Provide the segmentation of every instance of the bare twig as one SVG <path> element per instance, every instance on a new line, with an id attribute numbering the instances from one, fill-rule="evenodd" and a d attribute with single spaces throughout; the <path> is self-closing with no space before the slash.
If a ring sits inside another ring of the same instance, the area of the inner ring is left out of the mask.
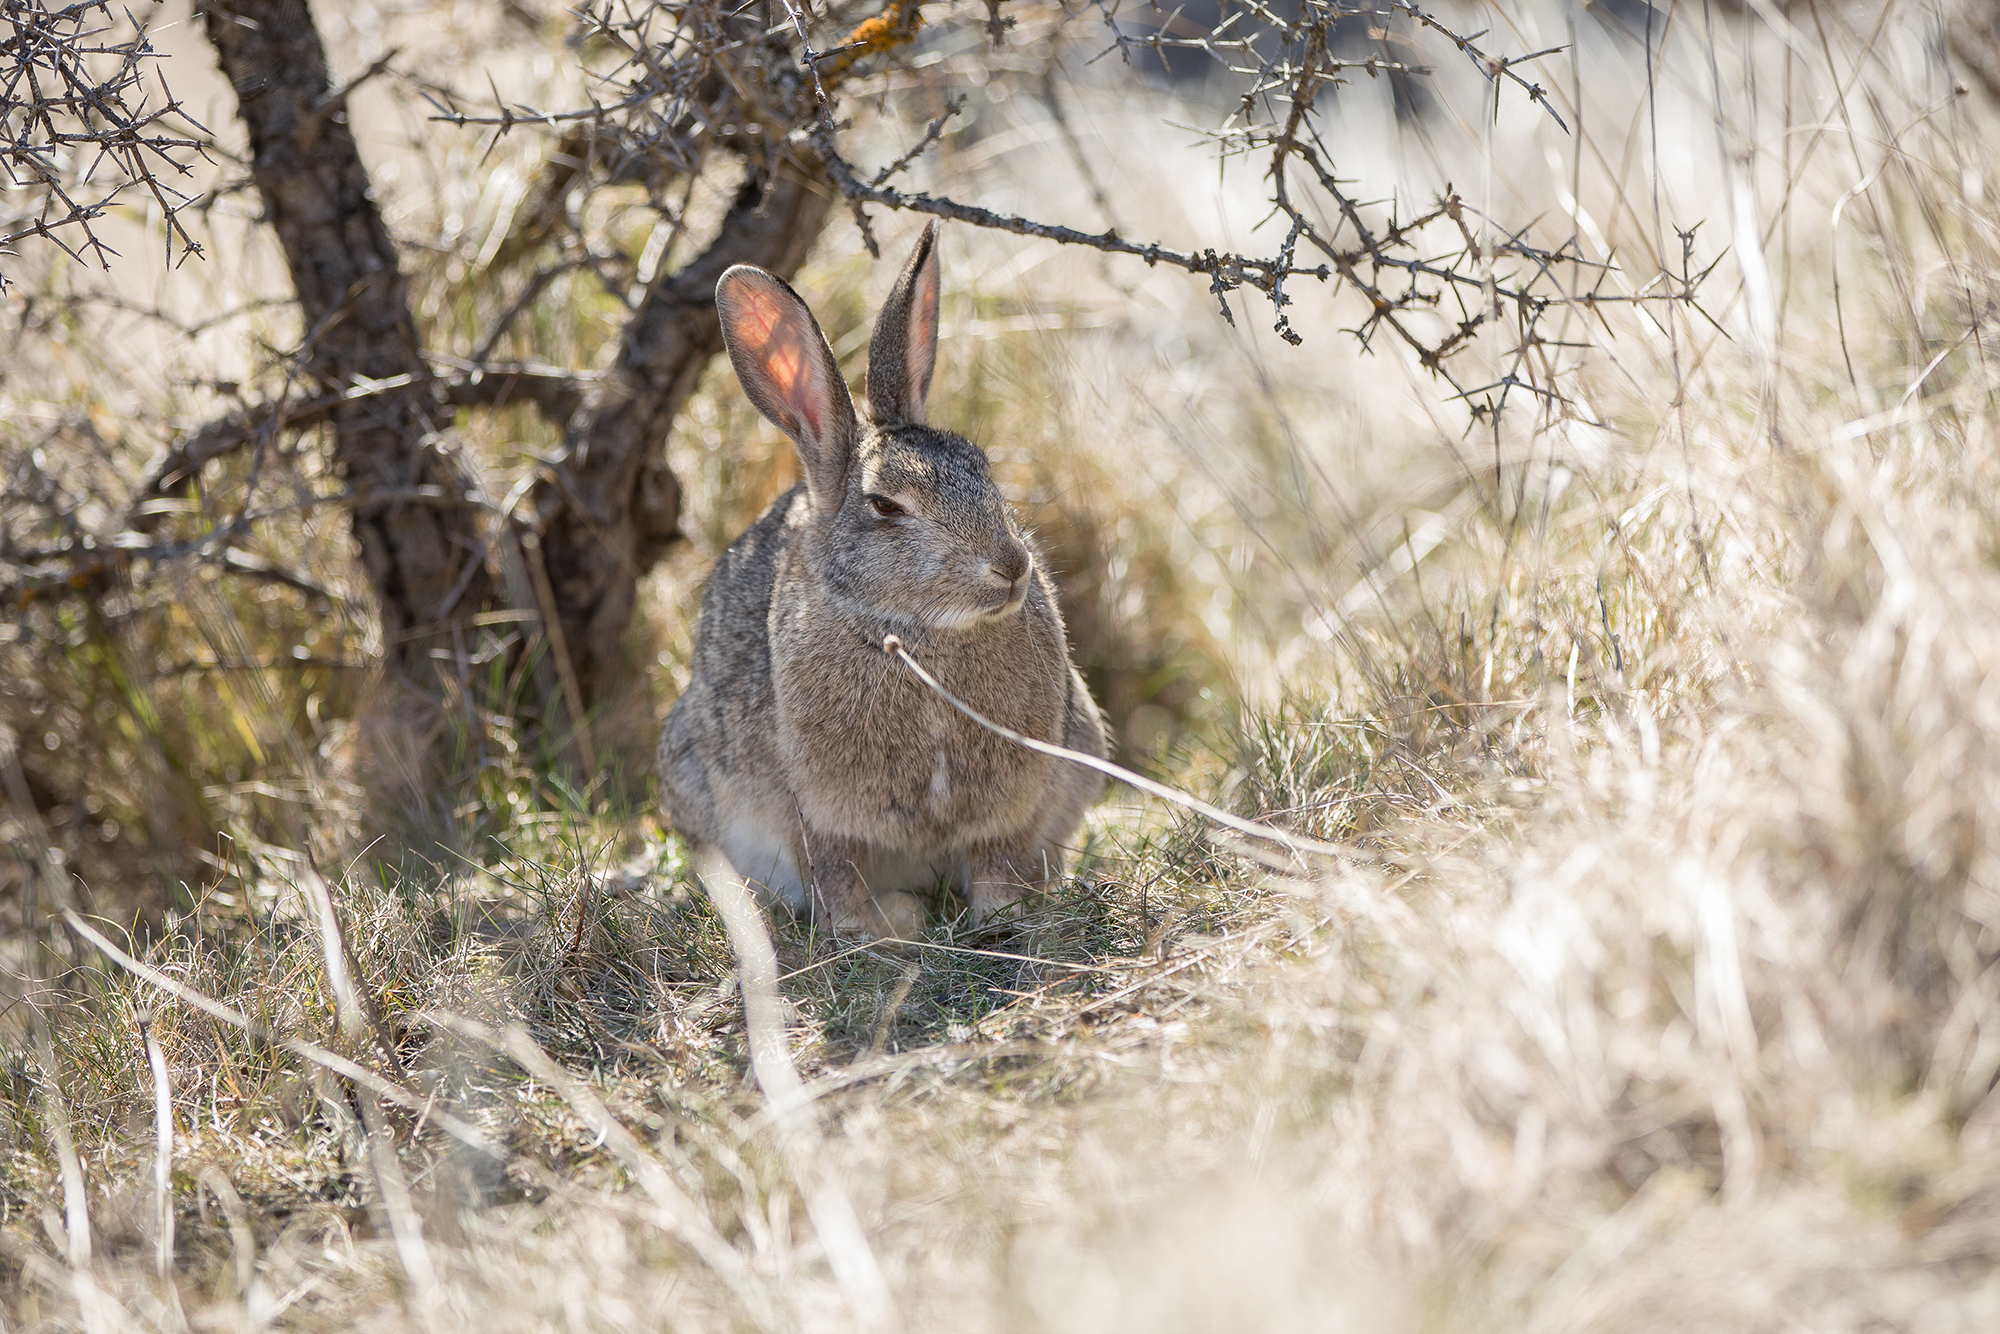
<path id="1" fill-rule="evenodd" d="M 946 124 L 965 104 L 965 96 L 959 95 L 949 100 L 941 113 L 930 122 L 923 137 L 909 150 L 879 171 L 869 183 L 872 189 L 881 187 L 891 178 L 902 171 L 938 141 Z"/>
<path id="2" fill-rule="evenodd" d="M 1027 749 L 1088 767 L 1131 785 L 1154 796 L 1182 806 L 1215 823 L 1258 840 L 1277 844 L 1295 855 L 1308 852 L 1349 861 L 1355 857 L 1351 850 L 1248 821 L 1174 788 L 1135 773 L 1105 759 L 1022 734 L 989 719 L 953 694 L 911 656 L 899 637 L 891 634 L 881 642 L 884 653 L 906 665 L 919 680 L 977 725 Z"/>
<path id="3" fill-rule="evenodd" d="M 752 1065 L 785 1159 L 804 1196 L 808 1214 L 858 1326 L 869 1331 L 894 1331 L 902 1326 L 895 1302 L 849 1198 L 827 1161 L 806 1090 L 791 1053 L 775 952 L 761 913 L 745 883 L 722 867 L 703 875 L 703 883 L 722 920 L 737 958 Z"/>

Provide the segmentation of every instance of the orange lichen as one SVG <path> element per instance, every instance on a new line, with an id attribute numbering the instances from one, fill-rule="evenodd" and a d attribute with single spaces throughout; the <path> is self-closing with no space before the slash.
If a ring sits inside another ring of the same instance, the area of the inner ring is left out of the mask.
<path id="1" fill-rule="evenodd" d="M 923 23 L 920 0 L 890 0 L 881 12 L 857 25 L 840 44 L 837 56 L 821 67 L 821 82 L 829 87 L 841 79 L 864 57 L 893 49 L 910 41 Z"/>

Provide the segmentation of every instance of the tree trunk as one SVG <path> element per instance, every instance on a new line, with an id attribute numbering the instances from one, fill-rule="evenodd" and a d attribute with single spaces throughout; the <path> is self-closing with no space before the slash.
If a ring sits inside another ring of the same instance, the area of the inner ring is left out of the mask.
<path id="1" fill-rule="evenodd" d="M 629 323 L 615 364 L 566 425 L 564 447 L 516 515 L 530 570 L 497 588 L 493 568 L 512 558 L 511 548 L 485 560 L 482 519 L 468 472 L 434 437 L 436 397 L 410 315 L 405 278 L 344 116 L 344 92 L 330 88 L 325 53 L 304 0 L 200 0 L 208 35 L 237 94 L 253 154 L 253 173 L 290 268 L 307 329 L 302 364 L 329 388 L 408 376 L 408 390 L 364 398 L 333 412 L 335 465 L 357 496 L 352 525 L 380 610 L 390 666 L 415 684 L 474 646 L 473 615 L 503 603 L 506 591 L 549 621 L 556 663 L 573 707 L 601 695 L 616 673 L 620 643 L 634 611 L 638 582 L 678 535 L 679 489 L 661 453 L 667 433 L 722 344 L 712 300 L 715 282 L 732 263 L 752 263 L 790 277 L 825 225 L 834 193 L 815 167 L 751 172 L 707 252 L 653 284 Z"/>
<path id="2" fill-rule="evenodd" d="M 397 676 L 420 688 L 433 683 L 441 662 L 457 661 L 473 647 L 472 615 L 494 606 L 496 593 L 482 550 L 482 527 L 473 484 L 461 462 L 435 440 L 434 398 L 408 305 L 407 283 L 347 122 L 344 91 L 331 88 L 325 52 L 304 0 L 199 0 L 208 35 L 239 101 L 253 159 L 252 174 L 287 261 L 305 322 L 301 365 L 331 391 L 360 382 L 410 377 L 407 390 L 365 397 L 332 412 L 336 469 L 357 497 L 352 510 L 353 531 L 378 604 L 388 665 Z"/>
<path id="3" fill-rule="evenodd" d="M 742 186 L 713 243 L 700 257 L 654 283 L 629 325 L 613 372 L 572 421 L 561 454 L 537 488 L 530 506 L 561 620 L 563 640 L 585 699 L 600 693 L 616 673 L 621 639 L 633 613 L 638 581 L 678 535 L 679 489 L 662 456 L 663 440 L 723 342 L 713 300 L 715 281 L 734 263 L 752 263 L 790 279 L 827 223 L 833 193 L 819 173 L 782 172 L 773 178 L 755 174 Z"/>

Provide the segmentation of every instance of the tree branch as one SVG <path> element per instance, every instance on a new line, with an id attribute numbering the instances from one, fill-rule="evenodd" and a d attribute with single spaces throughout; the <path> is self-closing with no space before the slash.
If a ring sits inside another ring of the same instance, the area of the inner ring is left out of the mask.
<path id="1" fill-rule="evenodd" d="M 186 495 L 205 466 L 251 444 L 327 422 L 338 408 L 367 399 L 406 392 L 419 382 L 411 377 L 396 377 L 391 380 L 361 384 L 340 393 L 292 399 L 230 413 L 185 433 L 156 460 L 131 495 L 124 526 L 128 531 L 150 535 L 175 507 L 161 503 Z M 601 378 L 546 366 L 522 364 L 461 365 L 457 374 L 433 378 L 426 384 L 436 404 L 457 407 L 501 407 L 513 402 L 530 403 L 555 425 L 564 425 L 581 404 L 586 386 Z"/>
<path id="2" fill-rule="evenodd" d="M 631 321 L 611 373 L 588 393 L 547 476 L 538 482 L 526 508 L 541 536 L 544 560 L 564 618 L 566 639 L 587 696 L 611 671 L 636 598 L 637 581 L 678 536 L 679 488 L 665 465 L 660 446 L 722 342 L 712 298 L 716 281 L 734 263 L 752 263 L 787 277 L 796 271 L 826 220 L 832 196 L 823 181 L 792 170 L 770 179 L 751 173 L 706 252 L 653 284 Z"/>
<path id="3" fill-rule="evenodd" d="M 252 174 L 287 262 L 310 336 L 301 355 L 305 371 L 328 390 L 336 467 L 354 491 L 365 494 L 434 485 L 445 496 L 467 497 L 475 490 L 460 461 L 436 441 L 436 411 L 407 298 L 407 282 L 341 106 L 347 88 L 333 87 L 322 43 L 303 0 L 198 0 L 207 34 L 235 91 L 253 151 Z M 498 602 L 490 575 L 467 567 L 481 549 L 480 514 L 472 500 L 438 506 L 360 505 L 353 512 L 354 531 L 383 622 L 393 670 L 410 680 L 422 680 L 477 639 L 471 617 Z M 360 385 L 396 390 L 349 396 Z"/>

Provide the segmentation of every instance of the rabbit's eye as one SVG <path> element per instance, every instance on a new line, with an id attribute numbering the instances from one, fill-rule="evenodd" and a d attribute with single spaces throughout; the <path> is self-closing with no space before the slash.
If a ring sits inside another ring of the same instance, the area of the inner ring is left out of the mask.
<path id="1" fill-rule="evenodd" d="M 883 517 L 893 517 L 904 516 L 908 514 L 907 509 L 893 500 L 881 495 L 869 495 L 867 499 L 876 513 Z"/>

